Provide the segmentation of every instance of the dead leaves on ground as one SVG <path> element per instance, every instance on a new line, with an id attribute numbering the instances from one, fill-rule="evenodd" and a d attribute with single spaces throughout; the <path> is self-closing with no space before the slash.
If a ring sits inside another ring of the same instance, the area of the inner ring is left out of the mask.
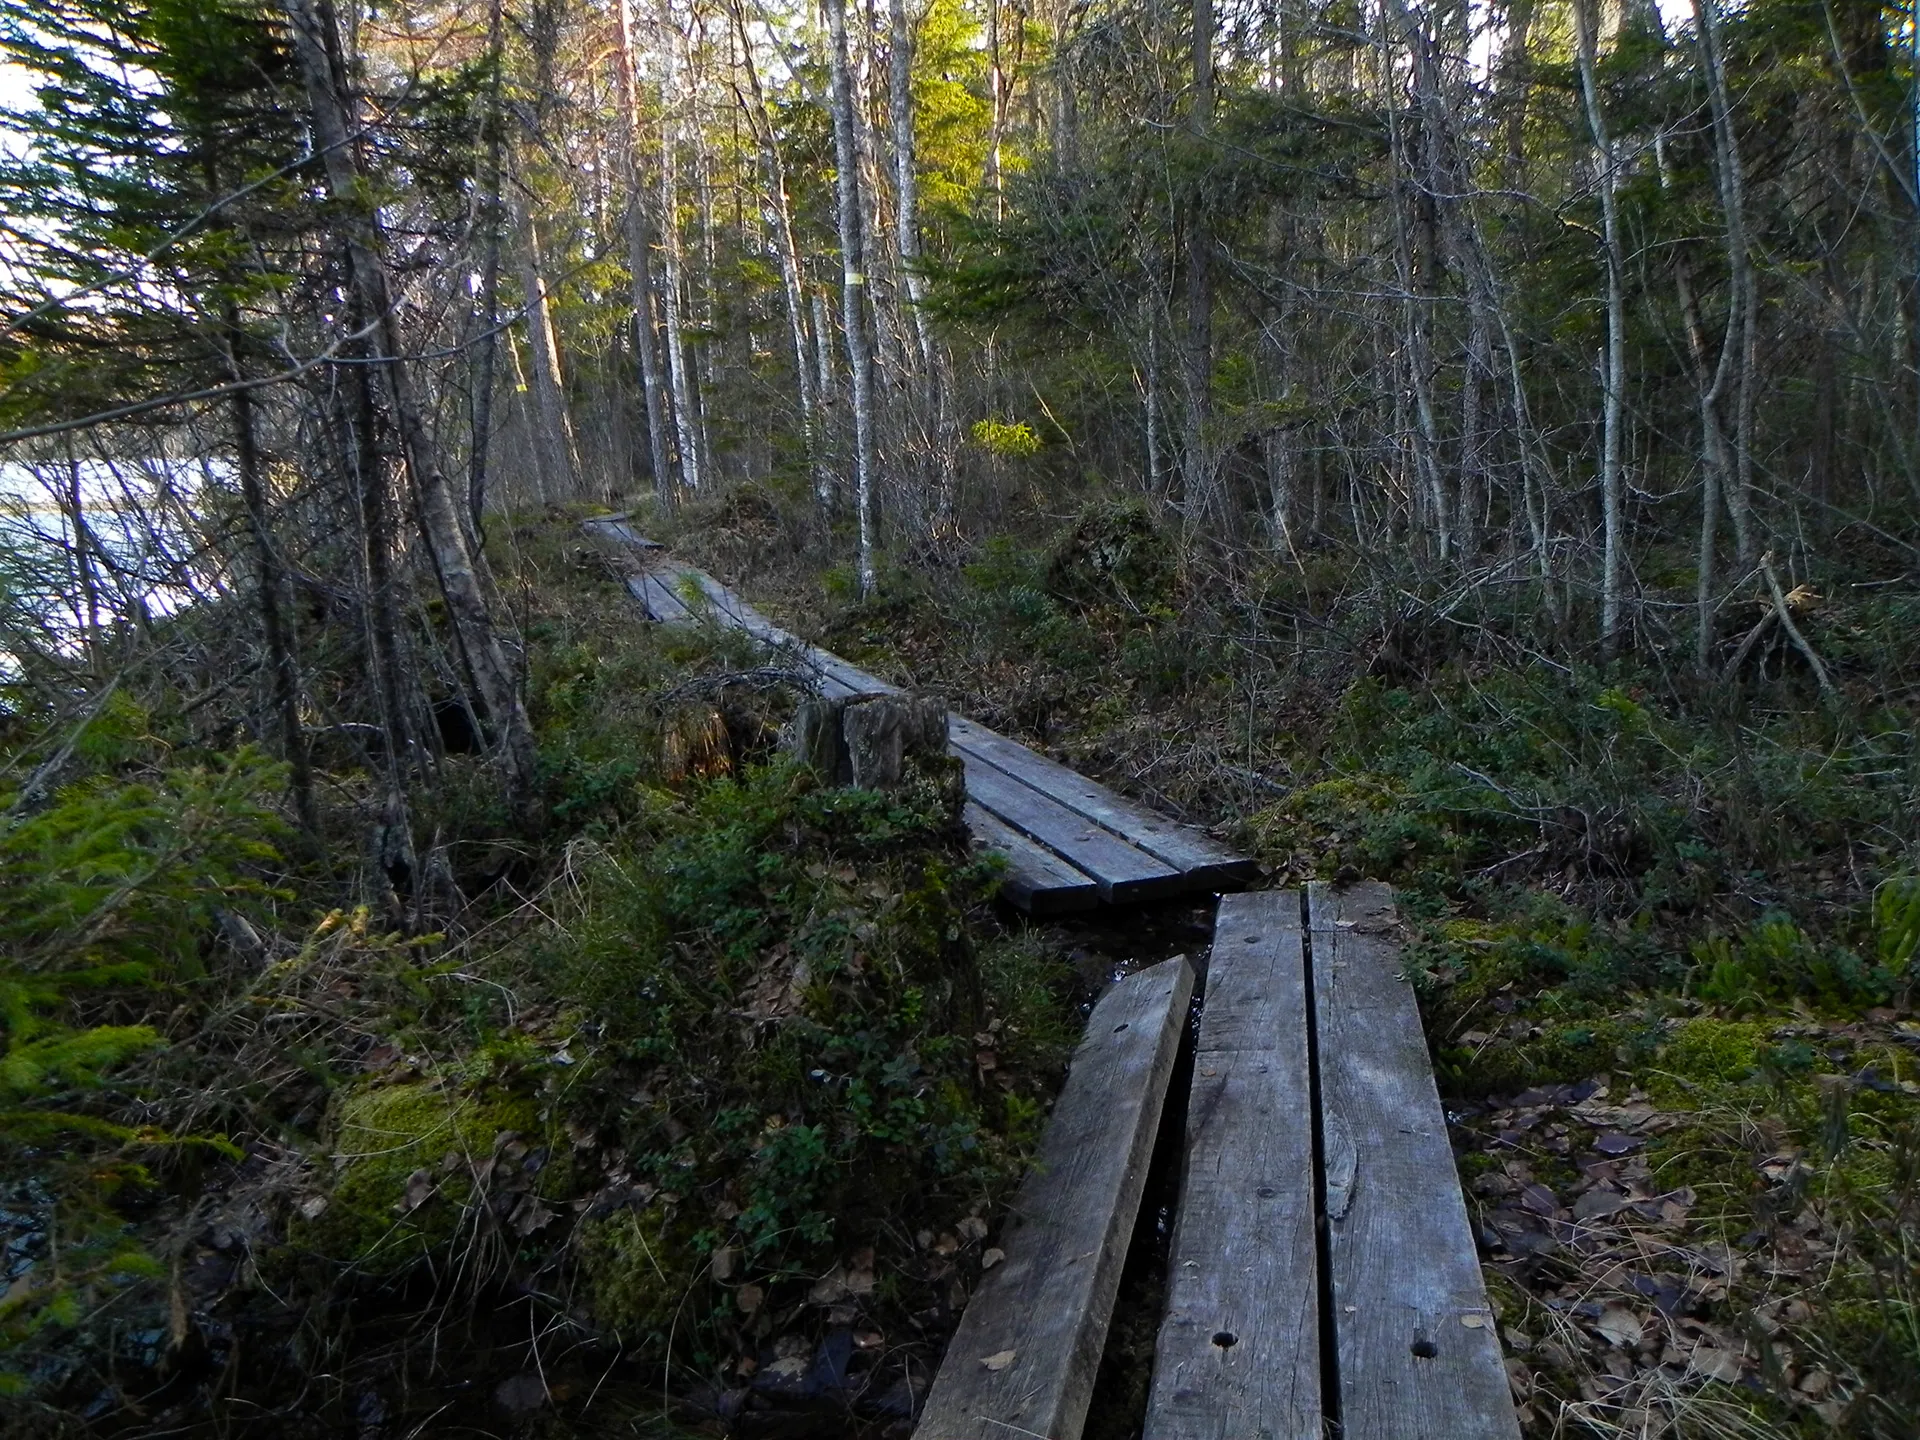
<path id="1" fill-rule="evenodd" d="M 1712 1400 L 1716 1385 L 1781 1394 L 1831 1425 L 1842 1425 L 1848 1409 L 1835 1378 L 1795 1346 L 1794 1331 L 1816 1318 L 1811 1296 L 1824 1267 L 1833 1264 L 1837 1243 L 1818 1207 L 1809 1203 L 1767 1235 L 1750 1234 L 1729 1245 L 1706 1220 L 1693 1187 L 1664 1184 L 1645 1155 L 1649 1143 L 1693 1118 L 1658 1108 L 1638 1089 L 1616 1097 L 1606 1076 L 1531 1090 L 1461 1117 L 1458 1133 L 1491 1161 L 1466 1187 L 1490 1270 L 1524 1295 L 1528 1304 L 1501 1317 L 1509 1374 L 1524 1425 L 1551 1424 L 1555 1415 L 1583 1418 L 1603 1432 L 1650 1437 L 1672 1433 L 1673 1418 L 1692 1399 Z M 1755 1189 L 1786 1194 L 1802 1163 L 1797 1152 L 1781 1151 L 1754 1166 Z"/>

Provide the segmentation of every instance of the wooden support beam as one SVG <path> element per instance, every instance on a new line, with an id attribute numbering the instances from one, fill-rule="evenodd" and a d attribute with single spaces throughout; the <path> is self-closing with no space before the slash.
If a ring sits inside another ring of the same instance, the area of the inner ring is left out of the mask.
<path id="1" fill-rule="evenodd" d="M 1022 1436 L 1079 1440 L 1159 1126 L 1165 1092 L 1186 1022 L 1194 975 L 1185 958 L 1174 958 L 1121 980 L 1096 1005 L 1044 1135 L 1038 1162 L 1023 1184 L 1000 1242 L 1007 1259 L 988 1273 L 961 1319 L 916 1430 L 914 1440 L 1005 1440 Z"/>
<path id="2" fill-rule="evenodd" d="M 1143 900 L 1181 892 L 1190 887 L 1180 872 L 1094 823 L 990 766 L 961 752 L 967 793 L 974 801 L 1005 823 L 1051 850 L 1094 879 L 1103 898 L 1112 903 Z"/>
<path id="3" fill-rule="evenodd" d="M 1311 1084 L 1300 892 L 1288 889 L 1222 897 L 1217 914 L 1188 1109 L 1182 1188 L 1168 1271 L 1168 1312 L 1159 1333 L 1143 1440 L 1321 1440 L 1320 1332 Z"/>
<path id="4" fill-rule="evenodd" d="M 968 802 L 962 815 L 978 846 L 1005 854 L 1009 865 L 1002 878 L 1000 895 L 1013 905 L 1037 917 L 1080 912 L 1096 908 L 1100 902 L 1099 888 L 1094 880 L 1064 860 L 1004 824 L 976 803 Z"/>
<path id="5" fill-rule="evenodd" d="M 1131 802 L 1065 766 L 964 717 L 953 717 L 949 738 L 956 752 L 992 765 L 1070 809 L 1125 837 L 1129 842 L 1189 876 L 1195 887 L 1232 888 L 1258 877 L 1258 865 L 1250 858 L 1230 850 L 1197 830 Z"/>
<path id="6" fill-rule="evenodd" d="M 1370 881 L 1343 891 L 1318 882 L 1309 889 L 1309 929 L 1323 1140 L 1323 1189 L 1343 1440 L 1517 1440 L 1520 1433 L 1412 987 L 1403 973 L 1401 933 L 1388 887 Z"/>

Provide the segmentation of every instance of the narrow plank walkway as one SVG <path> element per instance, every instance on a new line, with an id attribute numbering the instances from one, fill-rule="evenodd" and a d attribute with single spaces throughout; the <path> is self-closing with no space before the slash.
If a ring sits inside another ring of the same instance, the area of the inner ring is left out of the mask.
<path id="1" fill-rule="evenodd" d="M 950 717 L 949 745 L 965 766 L 969 822 L 978 844 L 1005 855 L 1008 865 L 1001 893 L 1014 905 L 1040 916 L 1240 887 L 1258 875 L 1254 862 L 1200 832 L 1136 804 L 978 723 L 957 715 Z M 627 588 L 650 618 L 666 624 L 708 621 L 739 629 L 789 657 L 810 673 L 828 698 L 899 692 L 897 688 L 790 634 L 704 571 L 673 559 L 618 515 L 584 521 L 584 531 L 611 546 L 623 558 Z"/>
<path id="2" fill-rule="evenodd" d="M 1120 1277 L 1142 1197 L 1169 1080 L 1188 1015 L 1194 973 L 1185 958 L 1175 958 L 1129 976 L 1111 987 L 1095 1008 L 1044 1136 L 1038 1161 L 1019 1192 L 1000 1242 L 1007 1259 L 988 1273 L 963 1315 L 915 1432 L 916 1440 L 1006 1440 L 1013 1436 L 1078 1437 L 1090 1402 Z"/>
<path id="3" fill-rule="evenodd" d="M 1186 1111 L 1182 1180 L 1144 1431 L 1151 1440 L 1518 1440 L 1519 1429 L 1388 887 L 1369 884 L 1225 895 L 1219 903 Z M 960 1322 L 915 1434 L 918 1440 L 1080 1439 L 1193 990 L 1192 968 L 1179 958 L 1121 980 L 1099 1002 L 1002 1239 L 1007 1261 L 988 1273 Z M 951 717 L 949 743 L 966 768 L 967 819 L 977 842 L 1007 855 L 1006 898 L 1040 915 L 1241 884 L 1253 877 L 1252 862 L 967 719 Z M 659 622 L 715 622 L 742 629 L 806 667 L 827 696 L 898 692 L 892 687 L 784 631 L 702 571 L 672 560 L 617 517 L 586 526 L 632 559 L 627 587 Z"/>
<path id="4" fill-rule="evenodd" d="M 1399 932 L 1389 887 L 1372 881 L 1343 891 L 1318 882 L 1309 887 L 1309 938 L 1324 1150 L 1323 1194 L 1343 1440 L 1401 1440 L 1428 1436 L 1462 1440 L 1518 1440 L 1519 1427 L 1413 992 L 1403 972 Z"/>
<path id="5" fill-rule="evenodd" d="M 1224 1440 L 1260 1436 L 1267 1440 L 1321 1440 L 1320 1303 L 1317 1281 L 1313 1119 L 1300 893 L 1287 889 L 1223 897 L 1217 915 L 1188 1109 L 1182 1190 L 1168 1269 L 1167 1314 L 1159 1332 L 1144 1440 Z"/>

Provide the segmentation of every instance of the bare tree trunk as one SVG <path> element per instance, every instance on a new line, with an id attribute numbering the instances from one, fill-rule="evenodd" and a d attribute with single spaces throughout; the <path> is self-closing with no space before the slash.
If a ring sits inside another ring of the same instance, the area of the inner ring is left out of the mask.
<path id="1" fill-rule="evenodd" d="M 308 746 L 299 713 L 299 681 L 297 664 L 281 603 L 285 576 L 273 539 L 257 440 L 252 392 L 245 388 L 234 391 L 231 408 L 235 448 L 235 466 L 255 559 L 258 605 L 272 683 L 273 698 L 297 819 L 310 841 L 318 837 L 319 829 Z M 228 334 L 223 348 L 230 376 L 238 383 L 245 379 L 239 343 L 240 319 L 237 305 L 230 300 L 223 305 L 223 324 Z"/>
<path id="2" fill-rule="evenodd" d="M 478 539 L 482 532 L 492 434 L 496 360 L 498 348 L 499 279 L 503 230 L 502 198 L 504 129 L 501 96 L 503 2 L 492 0 L 489 24 L 489 54 L 492 67 L 486 115 L 487 153 L 478 221 L 485 229 L 485 251 L 478 302 L 482 329 L 474 364 L 469 450 L 468 505 L 472 534 Z"/>
<path id="3" fill-rule="evenodd" d="M 674 90 L 678 67 L 675 51 L 676 31 L 667 0 L 660 0 L 658 19 L 664 71 L 661 88 L 661 113 L 660 237 L 664 271 L 661 298 L 664 315 L 667 361 L 682 480 L 688 491 L 698 491 L 704 478 L 701 467 L 704 455 L 698 439 L 689 350 L 685 342 L 682 315 L 684 291 L 680 223 L 678 132 L 681 124 Z"/>
<path id="4" fill-rule="evenodd" d="M 617 95 L 622 114 L 624 143 L 622 153 L 628 188 L 626 227 L 634 323 L 634 339 L 646 409 L 650 459 L 655 493 L 663 509 L 672 510 L 679 489 L 671 449 L 665 379 L 662 375 L 646 194 L 641 171 L 641 128 L 638 109 L 639 74 L 632 40 L 633 20 L 630 0 L 619 0 L 616 37 Z"/>
<path id="5" fill-rule="evenodd" d="M 1603 532 L 1600 635 L 1603 652 L 1610 658 L 1617 648 L 1621 616 L 1624 533 L 1623 475 L 1621 457 L 1625 378 L 1625 258 L 1620 236 L 1617 200 L 1618 155 L 1604 122 L 1596 78 L 1596 44 L 1593 0 L 1576 0 L 1576 23 L 1580 80 L 1589 126 L 1602 167 L 1600 192 L 1607 277 L 1607 342 L 1603 365 L 1603 431 L 1600 473 Z"/>
<path id="6" fill-rule="evenodd" d="M 515 809 L 525 811 L 531 802 L 536 775 L 536 749 L 517 678 L 493 622 L 489 601 L 493 587 L 483 554 L 471 547 L 463 518 L 418 409 L 387 280 L 384 234 L 362 184 L 344 75 L 335 53 L 336 36 L 324 0 L 282 0 L 313 114 L 315 138 L 324 157 L 329 189 L 347 245 L 354 293 L 361 312 L 373 320 L 371 342 L 401 442 L 401 450 L 454 634 L 506 767 L 508 796 Z"/>
<path id="7" fill-rule="evenodd" d="M 863 259 L 859 153 L 850 76 L 844 0 L 823 0 L 830 33 L 831 107 L 835 144 L 837 217 L 843 272 L 843 326 L 849 361 L 854 417 L 855 461 L 855 497 L 858 532 L 858 565 L 861 594 L 870 594 L 876 581 L 873 524 L 874 453 L 873 366 L 867 338 L 863 296 L 866 286 Z"/>
<path id="8" fill-rule="evenodd" d="M 536 460 L 545 480 L 543 486 L 547 499 L 565 501 L 576 495 L 579 469 L 578 454 L 562 376 L 548 288 L 545 279 L 539 227 L 527 198 L 517 196 L 513 207 L 520 238 L 523 295 L 535 417 Z"/>
<path id="9" fill-rule="evenodd" d="M 1724 216 L 1729 274 L 1730 315 L 1721 364 L 1723 373 L 1737 356 L 1732 476 L 1724 497 L 1735 536 L 1736 553 L 1742 565 L 1754 564 L 1757 548 L 1751 509 L 1754 407 L 1757 397 L 1757 281 L 1747 229 L 1744 166 L 1734 127 L 1714 0 L 1692 0 L 1707 79 L 1715 142 L 1716 168 Z"/>
<path id="10" fill-rule="evenodd" d="M 925 284 L 920 269 L 918 198 L 912 95 L 913 34 L 904 0 L 889 0 L 890 13 L 889 95 L 895 181 L 897 247 L 909 300 L 910 316 L 924 371 L 931 381 L 934 370 L 933 347 L 923 308 Z"/>
<path id="11" fill-rule="evenodd" d="M 766 200 L 766 217 L 772 233 L 785 296 L 806 451 L 814 477 L 816 499 L 823 510 L 831 504 L 833 492 L 832 473 L 826 462 L 814 369 L 815 361 L 809 342 L 805 271 L 794 231 L 785 170 L 740 3 L 732 0 L 730 13 L 741 43 L 742 66 L 751 95 L 739 97 L 759 149 Z"/>
<path id="12" fill-rule="evenodd" d="M 1213 292 L 1211 270 L 1212 235 L 1202 208 L 1196 203 L 1187 218 L 1187 333 L 1183 356 L 1188 394 L 1182 491 L 1190 520 L 1211 504 L 1213 466 L 1210 451 L 1213 350 L 1212 325 Z M 1213 38 L 1213 0 L 1194 0 L 1192 18 L 1193 97 L 1190 122 L 1197 147 L 1205 147 L 1210 141 L 1214 93 Z"/>

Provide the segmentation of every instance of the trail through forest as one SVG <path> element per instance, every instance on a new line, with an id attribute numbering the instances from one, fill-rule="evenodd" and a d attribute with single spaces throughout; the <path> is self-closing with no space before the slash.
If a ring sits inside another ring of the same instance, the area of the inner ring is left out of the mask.
<path id="1" fill-rule="evenodd" d="M 665 0 L 0 0 L 0 1425 L 21 1435 L 906 1434 L 1038 1149 L 1084 1019 L 1117 972 L 1207 947 L 1194 912 L 1034 917 L 968 831 L 962 784 L 937 756 L 877 788 L 803 762 L 791 738 L 818 687 L 791 658 L 714 624 L 648 625 L 581 521 L 615 512 L 806 640 L 1258 862 L 1257 888 L 1390 883 L 1517 1412 L 1527 1436 L 1910 1436 L 1920 1405 L 1920 868 L 1920 32 L 1913 7 L 1830 0 L 1344 2 Z M 1138 1434 L 1160 1313 L 1159 1241 L 1140 1232 L 1088 1433 Z"/>

